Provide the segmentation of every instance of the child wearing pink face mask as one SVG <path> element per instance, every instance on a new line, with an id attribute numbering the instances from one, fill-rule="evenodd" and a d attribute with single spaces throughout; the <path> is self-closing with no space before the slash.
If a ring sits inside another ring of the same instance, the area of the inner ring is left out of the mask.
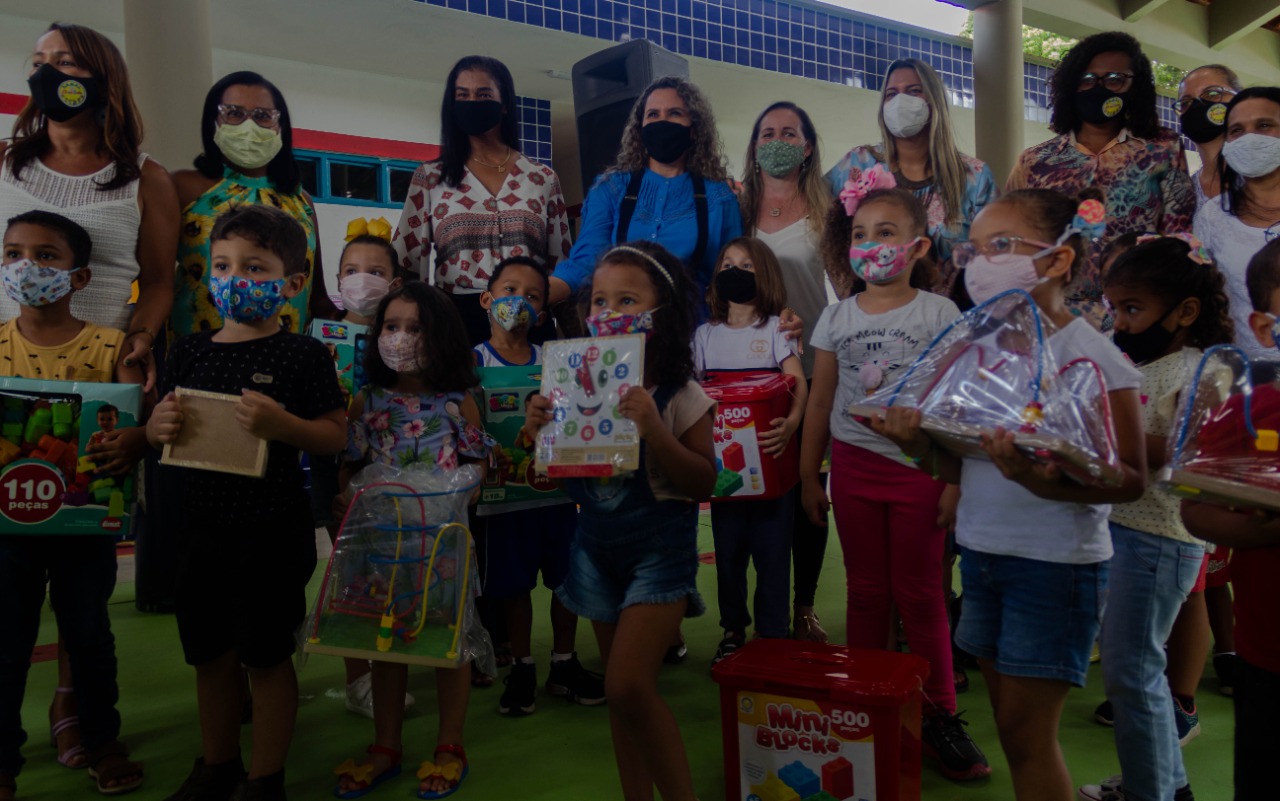
<path id="1" fill-rule="evenodd" d="M 894 380 L 960 312 L 952 301 L 926 291 L 932 280 L 927 216 L 918 198 L 896 186 L 893 177 L 880 166 L 852 176 L 829 213 L 821 249 L 829 275 L 852 271 L 852 295 L 823 311 L 810 343 L 816 355 L 801 452 L 802 503 L 812 521 L 823 525 L 832 505 L 845 558 L 848 597 L 847 634 L 849 646 L 882 649 L 889 639 L 891 602 L 898 608 L 912 652 L 930 660 L 930 675 L 924 689 L 928 704 L 922 734 L 924 748 L 950 779 L 977 779 L 991 773 L 982 751 L 969 739 L 956 712 L 949 631 L 942 577 L 945 528 L 955 504 L 955 495 L 928 462 L 912 465 L 897 446 L 850 415 L 847 409 Z M 831 443 L 831 500 L 820 482 L 820 466 Z"/>

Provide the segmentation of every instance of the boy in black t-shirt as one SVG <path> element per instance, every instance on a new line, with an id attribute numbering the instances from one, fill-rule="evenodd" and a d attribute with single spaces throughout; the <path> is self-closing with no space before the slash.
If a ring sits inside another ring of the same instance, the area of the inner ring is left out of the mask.
<path id="1" fill-rule="evenodd" d="M 265 477 L 257 478 L 188 468 L 162 467 L 179 473 L 174 484 L 182 488 L 176 611 L 185 660 L 196 668 L 203 753 L 182 788 L 170 798 L 269 800 L 284 799 L 283 767 L 295 725 L 298 691 L 292 663 L 293 633 L 306 615 L 304 590 L 316 563 L 313 522 L 298 453 L 335 454 L 346 446 L 344 402 L 327 351 L 319 341 L 280 329 L 279 312 L 303 289 L 307 271 L 305 234 L 298 223 L 282 211 L 261 205 L 235 209 L 218 218 L 211 235 L 210 292 L 224 320 L 223 329 L 186 336 L 174 345 L 162 386 L 164 394 L 146 429 L 153 447 L 174 441 L 183 425 L 183 412 L 173 390 L 178 387 L 242 395 L 234 415 L 244 429 L 270 443 Z M 247 777 L 240 757 L 241 663 L 247 668 L 253 690 L 253 751 Z"/>

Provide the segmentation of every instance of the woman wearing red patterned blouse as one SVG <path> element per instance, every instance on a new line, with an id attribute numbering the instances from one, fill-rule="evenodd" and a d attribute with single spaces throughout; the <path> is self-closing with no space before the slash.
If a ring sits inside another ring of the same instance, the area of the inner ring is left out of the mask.
<path id="1" fill-rule="evenodd" d="M 494 58 L 470 55 L 457 62 L 448 76 L 441 109 L 441 151 L 439 159 L 421 165 L 414 175 L 393 243 L 406 269 L 448 292 L 460 311 L 473 347 L 490 338 L 488 314 L 478 302 L 496 263 L 511 256 L 529 256 L 550 268 L 570 250 L 568 219 L 558 178 L 552 170 L 528 159 L 519 151 L 518 116 L 513 80 L 506 66 Z M 427 264 L 434 244 L 434 264 Z"/>

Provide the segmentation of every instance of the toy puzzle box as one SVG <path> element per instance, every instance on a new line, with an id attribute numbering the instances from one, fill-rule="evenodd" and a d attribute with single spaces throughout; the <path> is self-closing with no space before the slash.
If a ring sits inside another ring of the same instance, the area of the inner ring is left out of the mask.
<path id="1" fill-rule="evenodd" d="M 534 461 L 535 444 L 520 433 L 526 419 L 526 405 L 530 397 L 540 390 L 543 367 L 521 366 L 477 368 L 481 383 L 477 391 L 485 431 L 497 440 L 497 447 L 503 451 L 505 458 L 499 467 L 488 471 L 483 482 L 478 512 L 481 516 L 544 506 L 568 501 L 555 482 L 536 472 Z"/>
<path id="2" fill-rule="evenodd" d="M 106 475 L 87 453 L 88 445 L 114 429 L 138 426 L 141 395 L 137 385 L 51 381 L 0 377 L 0 408 L 4 409 L 0 443 L 0 533 L 49 535 L 100 534 L 115 535 L 129 532 L 136 485 L 134 471 L 124 475 Z"/>

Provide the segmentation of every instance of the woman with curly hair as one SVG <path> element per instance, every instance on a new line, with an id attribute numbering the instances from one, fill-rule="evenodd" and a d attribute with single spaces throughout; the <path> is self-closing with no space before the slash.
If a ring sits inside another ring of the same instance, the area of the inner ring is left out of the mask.
<path id="1" fill-rule="evenodd" d="M 664 77 L 649 85 L 633 107 L 624 131 L 617 160 L 595 183 L 585 199 L 579 237 L 567 259 L 557 264 L 551 278 L 551 301 L 563 300 L 589 280 L 600 254 L 613 245 L 632 240 L 654 240 L 680 259 L 695 284 L 700 306 L 705 317 L 705 297 L 717 255 L 725 244 L 743 233 L 738 201 L 730 185 L 723 150 L 709 102 L 694 84 L 677 77 Z"/>
<path id="2" fill-rule="evenodd" d="M 955 142 L 944 83 L 934 69 L 921 59 L 910 58 L 893 61 L 885 73 L 878 116 L 882 144 L 857 146 L 825 175 L 832 197 L 838 196 L 853 170 L 864 171 L 882 163 L 894 176 L 897 186 L 914 193 L 926 207 L 928 231 L 939 268 L 930 289 L 948 295 L 956 275 L 949 259 L 953 245 L 966 241 L 971 221 L 997 194 L 997 185 L 988 165 L 960 151 Z M 850 296 L 850 270 L 843 267 L 829 275 L 840 298 Z"/>
<path id="3" fill-rule="evenodd" d="M 1123 32 L 1103 32 L 1084 38 L 1067 53 L 1051 78 L 1051 128 L 1058 136 L 1024 151 L 1010 176 L 1005 189 L 1046 188 L 1074 197 L 1092 185 L 1104 192 L 1107 228 L 1068 292 L 1068 307 L 1104 331 L 1111 327 L 1103 306 L 1099 254 L 1112 240 L 1128 232 L 1189 233 L 1197 204 L 1179 135 L 1159 125 L 1152 65 L 1135 38 Z"/>

